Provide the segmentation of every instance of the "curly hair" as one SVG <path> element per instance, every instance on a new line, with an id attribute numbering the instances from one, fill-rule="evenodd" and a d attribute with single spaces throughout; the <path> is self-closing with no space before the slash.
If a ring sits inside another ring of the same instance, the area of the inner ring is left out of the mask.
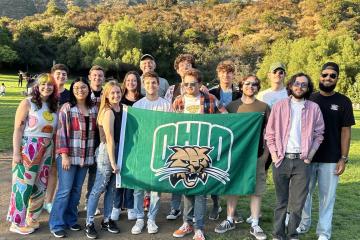
<path id="1" fill-rule="evenodd" d="M 292 95 L 293 93 L 291 89 L 293 85 L 298 77 L 303 77 L 307 78 L 308 82 L 307 92 L 305 93 L 304 98 L 305 99 L 309 99 L 310 95 L 313 93 L 314 87 L 313 83 L 309 75 L 308 75 L 304 73 L 300 72 L 292 76 L 289 80 L 286 85 L 286 89 L 288 94 L 288 96 Z"/>
<path id="2" fill-rule="evenodd" d="M 42 73 L 37 77 L 35 81 L 35 86 L 31 89 L 33 89 L 31 95 L 32 95 L 31 100 L 37 107 L 39 109 L 43 108 L 42 107 L 42 103 L 41 96 L 39 88 L 39 85 L 43 83 L 50 83 L 53 87 L 53 91 L 49 96 L 46 101 L 46 103 L 51 113 L 55 113 L 57 111 L 58 107 L 58 100 L 59 98 L 57 86 L 54 79 L 53 78 L 50 73 Z"/>
<path id="3" fill-rule="evenodd" d="M 229 60 L 224 60 L 226 61 L 221 61 L 217 66 L 216 71 L 219 72 L 221 71 L 230 72 L 234 73 L 235 71 L 235 65 L 233 61 Z"/>
<path id="4" fill-rule="evenodd" d="M 136 78 L 137 85 L 136 87 L 136 91 L 135 95 L 136 99 L 140 96 L 141 92 L 141 79 L 139 73 L 135 71 L 128 71 L 125 76 L 122 84 L 121 87 L 123 94 L 123 98 L 127 93 L 128 91 L 125 85 L 126 79 L 129 77 L 127 76 L 134 75 Z"/>
<path id="5" fill-rule="evenodd" d="M 242 89 L 243 85 L 243 83 L 251 77 L 255 78 L 255 79 L 257 82 L 258 83 L 257 92 L 259 92 L 261 88 L 261 82 L 259 78 L 255 75 L 254 74 L 251 74 L 247 75 L 240 80 L 239 83 L 239 90 L 242 94 L 243 93 Z"/>
<path id="6" fill-rule="evenodd" d="M 174 62 L 174 69 L 177 70 L 179 69 L 179 64 L 184 61 L 187 61 L 191 63 L 192 67 L 192 68 L 196 68 L 195 63 L 195 57 L 191 54 L 179 54 L 181 55 L 177 56 Z"/>
<path id="7" fill-rule="evenodd" d="M 89 84 L 87 80 L 81 77 L 76 78 L 71 84 L 70 89 L 70 98 L 69 102 L 71 107 L 73 107 L 77 104 L 77 100 L 74 94 L 74 84 L 78 82 L 81 82 L 85 84 L 88 88 L 88 94 L 86 98 L 85 103 L 88 108 L 91 108 L 94 104 L 91 98 L 91 89 Z"/>
<path id="8" fill-rule="evenodd" d="M 187 76 L 192 76 L 196 78 L 198 82 L 198 83 L 202 83 L 203 80 L 202 73 L 197 69 L 192 68 L 192 69 L 187 70 L 184 75 L 184 79 Z"/>

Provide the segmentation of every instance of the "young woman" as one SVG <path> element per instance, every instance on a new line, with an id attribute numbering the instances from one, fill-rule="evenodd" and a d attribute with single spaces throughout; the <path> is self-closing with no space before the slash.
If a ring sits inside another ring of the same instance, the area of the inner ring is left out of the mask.
<path id="1" fill-rule="evenodd" d="M 78 211 L 77 209 L 81 195 L 82 186 L 86 175 L 88 166 L 94 164 L 94 138 L 96 126 L 97 107 L 93 105 L 90 95 L 90 87 L 88 82 L 82 78 L 78 78 L 70 85 L 70 101 L 62 106 L 59 112 L 59 125 L 56 136 L 56 160 L 59 184 L 58 188 L 50 215 L 49 222 L 50 230 L 55 237 L 66 237 L 65 229 L 69 228 L 73 231 L 78 231 L 82 229 L 77 223 L 78 217 Z"/>
<path id="2" fill-rule="evenodd" d="M 115 175 L 119 170 L 116 162 L 120 133 L 122 113 L 122 108 L 120 102 L 122 95 L 120 85 L 115 81 L 110 81 L 105 85 L 101 99 L 100 107 L 97 121 L 99 129 L 101 143 L 97 151 L 97 170 L 94 185 L 88 199 L 86 227 L 85 232 L 88 238 L 94 239 L 97 238 L 97 233 L 94 224 L 94 217 L 101 194 L 105 191 L 104 202 L 104 218 L 101 224 L 102 229 L 104 229 L 112 233 L 119 233 L 119 230 L 116 224 L 111 217 L 116 176 Z"/>
<path id="3" fill-rule="evenodd" d="M 52 154 L 54 145 L 53 142 L 53 137 L 57 124 L 57 116 L 56 112 L 58 103 L 57 90 L 56 85 L 52 77 L 48 74 L 42 74 L 38 77 L 33 89 L 32 96 L 22 100 L 16 111 L 13 138 L 13 151 L 12 172 L 13 174 L 9 212 L 7 218 L 12 224 L 9 231 L 21 234 L 29 234 L 39 227 L 37 220 L 41 212 L 47 185 L 49 169 L 51 165 Z"/>
<path id="4" fill-rule="evenodd" d="M 139 74 L 135 71 L 130 71 L 125 75 L 124 80 L 122 85 L 123 95 L 123 96 L 121 100 L 121 103 L 127 105 L 127 106 L 131 106 L 136 102 L 142 98 L 144 97 L 141 93 L 141 79 Z"/>
<path id="5" fill-rule="evenodd" d="M 123 97 L 122 95 L 121 103 L 128 106 L 132 106 L 136 102 L 144 97 L 141 93 L 141 82 L 140 75 L 135 71 L 129 71 L 125 76 L 122 85 Z M 112 219 L 118 220 L 120 215 L 121 209 L 128 209 L 128 220 L 136 220 L 135 212 L 134 214 L 133 209 L 133 204 L 134 200 L 133 195 L 133 189 L 121 188 L 117 188 L 115 192 L 114 201 L 114 207 L 112 211 Z"/>

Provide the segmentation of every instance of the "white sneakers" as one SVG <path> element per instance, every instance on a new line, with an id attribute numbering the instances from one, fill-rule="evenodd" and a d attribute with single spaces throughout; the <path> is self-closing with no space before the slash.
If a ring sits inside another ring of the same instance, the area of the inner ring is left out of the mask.
<path id="1" fill-rule="evenodd" d="M 136 222 L 131 231 L 132 234 L 136 235 L 141 233 L 142 232 L 145 225 L 144 219 L 137 219 Z M 155 222 L 155 221 L 148 219 L 147 224 L 148 233 L 150 234 L 154 234 L 158 232 L 158 227 Z"/>
<path id="2" fill-rule="evenodd" d="M 158 232 L 158 227 L 155 222 L 155 221 L 148 219 L 147 224 L 148 233 L 150 234 L 154 234 Z"/>
<path id="3" fill-rule="evenodd" d="M 144 224 L 144 219 L 137 219 L 135 224 L 131 230 L 131 233 L 135 235 L 140 234 L 142 231 L 144 227 L 145 223 Z"/>

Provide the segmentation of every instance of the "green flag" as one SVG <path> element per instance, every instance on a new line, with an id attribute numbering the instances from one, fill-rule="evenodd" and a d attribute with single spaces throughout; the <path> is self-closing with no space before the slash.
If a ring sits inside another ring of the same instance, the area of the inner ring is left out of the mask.
<path id="1" fill-rule="evenodd" d="M 226 195 L 243 195 L 252 194 L 255 188 L 257 156 L 260 133 L 263 118 L 263 114 L 258 112 L 250 113 L 220 114 L 185 114 L 161 112 L 125 107 L 123 113 L 118 162 L 121 171 L 117 178 L 117 187 L 124 187 L 134 189 L 142 189 L 163 192 L 171 192 L 189 195 L 209 194 Z"/>

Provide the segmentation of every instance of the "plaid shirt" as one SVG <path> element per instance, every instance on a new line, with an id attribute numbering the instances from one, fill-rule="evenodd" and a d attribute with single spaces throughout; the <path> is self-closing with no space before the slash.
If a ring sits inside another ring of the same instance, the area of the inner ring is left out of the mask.
<path id="1" fill-rule="evenodd" d="M 96 125 L 97 109 L 96 105 L 89 109 L 89 122 L 88 137 L 86 140 L 86 125 L 85 118 L 80 112 L 77 106 L 71 107 L 69 103 L 65 103 L 61 108 L 59 112 L 59 119 L 57 132 L 56 137 L 56 153 L 59 154 L 64 153 L 68 154 L 72 165 L 78 165 L 82 166 L 87 165 L 92 165 L 94 162 L 94 141 Z"/>
<path id="2" fill-rule="evenodd" d="M 215 96 L 211 94 L 207 94 L 200 91 L 200 112 L 204 114 L 213 114 L 218 112 L 223 113 L 227 113 L 227 111 L 225 108 L 218 100 Z M 185 98 L 184 94 L 182 95 L 177 96 L 173 103 L 173 108 L 174 112 L 184 113 L 185 102 Z"/>

